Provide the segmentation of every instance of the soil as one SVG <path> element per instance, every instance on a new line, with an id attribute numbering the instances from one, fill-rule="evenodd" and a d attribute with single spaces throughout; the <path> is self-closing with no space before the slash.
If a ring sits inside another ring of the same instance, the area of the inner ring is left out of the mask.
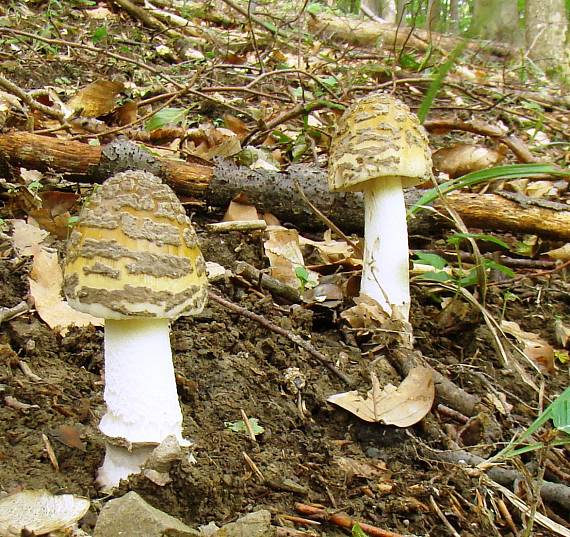
<path id="1" fill-rule="evenodd" d="M 514 535 L 500 503 L 504 497 L 459 462 L 441 462 L 439 452 L 462 449 L 483 457 L 491 456 L 516 434 L 529 426 L 548 403 L 568 386 L 568 363 L 543 364 L 536 368 L 517 355 L 501 335 L 512 357 L 504 364 L 481 312 L 463 301 L 443 311 L 441 301 L 453 298 L 453 293 L 417 281 L 412 284 L 411 320 L 416 348 L 436 371 L 482 402 L 472 417 L 441 406 L 441 397 L 421 423 L 405 428 L 365 422 L 326 401 L 330 395 L 349 390 L 342 379 L 307 351 L 263 325 L 210 300 L 202 314 L 174 322 L 171 336 L 186 437 L 192 440 L 195 463 L 179 460 L 170 471 L 171 482 L 162 487 L 139 475 L 122 484 L 113 497 L 134 490 L 154 506 L 194 527 L 214 521 L 220 526 L 260 507 L 271 510 L 273 524 L 293 527 L 314 536 L 339 536 L 351 533 L 328 524 L 304 526 L 285 517 L 298 516 L 295 503 L 320 504 L 331 513 L 342 511 L 362 522 L 407 535 L 449 536 L 443 517 L 463 536 Z M 64 337 L 48 327 L 33 309 L 0 325 L 0 492 L 45 488 L 54 493 L 71 493 L 95 500 L 81 527 L 91 535 L 99 510 L 110 497 L 99 492 L 94 481 L 106 447 L 97 426 L 103 411 L 103 328 L 73 328 Z M 237 86 L 251 79 L 227 69 L 231 62 L 247 61 L 239 54 L 223 55 L 221 69 L 190 60 L 156 56 L 157 45 L 168 35 L 145 27 L 125 14 L 116 2 L 106 2 L 118 15 L 105 23 L 110 37 L 98 44 L 105 53 L 90 55 L 83 50 L 5 38 L 2 68 L 15 86 L 28 90 L 51 88 L 65 101 L 92 80 L 120 75 L 148 98 L 175 90 L 156 75 L 163 72 L 185 84 L 207 81 L 207 86 Z M 350 298 L 330 309 L 318 304 L 287 304 L 263 290 L 231 278 L 211 286 L 216 293 L 310 342 L 364 393 L 370 388 L 372 370 L 382 385 L 400 383 L 404 376 L 395 363 L 393 347 L 382 347 L 372 335 L 349 331 L 339 314 L 352 305 Z M 570 328 L 570 285 L 565 271 L 541 274 L 519 269 L 514 279 L 491 281 L 485 305 L 492 318 L 513 321 L 557 348 L 555 318 Z M 25 2 L 25 11 L 14 19 L 17 29 L 47 35 L 92 43 L 103 22 L 85 19 L 81 2 L 38 2 Z M 266 268 L 260 234 L 207 234 L 204 224 L 222 217 L 204 212 L 193 216 L 205 258 L 230 269 L 241 259 L 261 269 Z M 540 504 L 527 485 L 536 476 L 570 486 L 570 453 L 566 447 L 525 454 L 528 471 L 517 490 L 529 505 L 538 507 L 560 524 L 570 527 L 568 510 L 555 503 Z M 257 130 L 251 110 L 265 112 L 264 121 L 284 114 L 295 102 L 279 100 L 298 90 L 294 78 L 272 76 L 276 87 L 259 86 L 260 94 L 224 94 L 224 102 L 236 103 L 230 111 L 250 110 L 245 119 Z M 29 259 L 18 257 L 0 233 L 0 307 L 12 307 L 29 298 Z M 508 124 L 516 134 L 526 126 L 482 99 L 458 110 L 466 95 L 440 91 L 443 106 L 461 118 Z M 311 66 L 311 77 L 339 75 L 338 102 L 350 102 L 351 92 L 371 79 L 361 79 L 356 65 L 332 71 L 328 60 Z M 170 105 L 190 110 L 191 126 L 220 120 L 228 109 L 209 104 L 195 93 L 184 94 Z M 23 131 L 54 126 L 23 105 L 3 128 Z M 242 411 L 265 429 L 253 442 L 247 434 L 231 430 L 227 424 L 242 419 Z M 27 217 L 14 195 L 2 184 L 2 218 Z M 437 228 L 424 237 L 412 237 L 410 247 L 428 249 L 441 246 L 445 231 Z M 129 45 L 132 55 L 154 70 L 106 55 Z M 418 106 L 429 85 L 418 85 L 402 97 Z M 291 368 L 298 368 L 305 382 L 299 395 L 288 380 Z M 554 141 L 544 161 L 563 163 L 562 148 Z M 376 62 L 393 53 L 391 46 L 361 55 Z M 518 529 L 526 524 L 514 506 L 506 505 Z M 61 176 L 46 172 L 45 189 L 58 184 Z M 556 123 L 540 113 L 528 126 Z M 533 536 L 555 535 L 534 522 Z M 256 78 L 259 42 L 251 50 Z M 0 7 L 10 17 L 16 1 Z M 274 68 L 279 70 L 283 62 L 277 47 Z M 389 63 L 388 89 L 396 86 Z M 294 57 L 303 40 L 291 40 Z M 338 50 L 338 58 L 350 57 L 344 46 Z M 499 66 L 496 81 L 511 67 Z M 307 144 L 326 161 L 325 151 Z M 57 241 L 52 244 L 62 253 L 65 243 Z M 220 59 L 218 49 L 204 57 Z M 246 38 L 251 28 L 240 22 Z M 562 244 L 542 245 L 542 252 Z M 323 147 L 328 137 L 315 137 Z M 289 2 L 267 4 L 273 9 Z M 24 362 L 37 378 L 25 372 Z M 415 69 L 404 76 L 418 77 Z M 397 91 L 408 92 L 402 83 Z"/>
<path id="2" fill-rule="evenodd" d="M 494 442 L 507 441 L 519 427 L 527 426 L 536 415 L 537 394 L 522 381 L 519 374 L 502 366 L 482 319 L 473 310 L 462 321 L 444 322 L 431 288 L 414 284 L 412 317 L 417 348 L 434 368 L 474 395 L 504 394 L 514 409 L 503 415 L 487 401 L 484 412 L 465 425 L 436 410 L 419 425 L 405 429 L 362 421 L 325 401 L 329 395 L 348 390 L 341 380 L 305 351 L 259 324 L 211 301 L 202 314 L 173 323 L 172 342 L 186 436 L 194 442 L 195 465 L 183 460 L 171 471 L 172 483 L 160 487 L 140 475 L 123 484 L 116 496 L 134 489 L 153 505 L 191 525 L 227 522 L 248 511 L 265 507 L 277 515 L 294 514 L 294 502 L 326 505 L 363 521 L 406 534 L 439 536 L 449 534 L 429 505 L 433 498 L 463 535 L 482 535 L 490 523 L 477 499 L 490 499 L 491 493 L 459 467 L 436 462 L 435 451 L 456 445 L 486 456 L 497 450 Z M 73 328 L 64 338 L 49 329 L 33 311 L 2 324 L 1 393 L 33 406 L 26 410 L 0 405 L 0 485 L 4 491 L 41 488 L 101 499 L 94 478 L 104 453 L 104 441 L 96 426 L 103 411 L 102 328 Z M 214 287 L 215 292 L 259 314 L 279 326 L 302 336 L 328 357 L 364 391 L 368 389 L 371 366 L 379 376 L 381 384 L 401 382 L 390 362 L 390 350 L 361 352 L 374 346 L 342 329 L 337 309 L 278 305 L 272 300 L 260 298 L 259 291 L 228 281 Z M 547 280 L 522 280 L 508 287 L 521 299 L 503 305 L 504 287 L 492 287 L 487 308 L 498 318 L 504 305 L 504 316 L 555 344 L 553 328 L 555 315 L 570 324 L 568 283 L 557 277 Z M 221 237 L 200 233 L 206 259 L 230 266 L 235 259 L 244 259 L 261 267 L 260 238 L 235 232 Z M 26 298 L 28 264 L 8 254 L 1 261 L 0 304 L 10 308 Z M 266 429 L 254 442 L 245 434 L 230 430 L 226 423 L 242 419 L 242 410 Z M 542 377 L 550 393 L 560 392 L 568 383 L 567 366 L 559 366 Z M 307 381 L 300 394 L 306 411 L 300 412 L 298 398 L 285 378 L 288 369 L 296 366 Z M 17 366 L 22 359 L 41 380 L 32 380 Z M 52 446 L 60 469 L 55 469 L 46 449 L 46 438 Z M 327 527 L 321 535 L 342 535 L 342 531 Z M 96 518 L 94 513 L 83 522 L 89 532 Z M 79 433 L 81 442 L 70 438 L 70 429 Z M 549 535 L 537 527 L 534 535 Z"/>

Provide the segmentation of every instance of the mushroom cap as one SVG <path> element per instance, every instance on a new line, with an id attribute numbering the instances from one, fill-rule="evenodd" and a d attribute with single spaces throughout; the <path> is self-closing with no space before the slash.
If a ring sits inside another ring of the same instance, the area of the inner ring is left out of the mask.
<path id="1" fill-rule="evenodd" d="M 207 281 L 206 266 L 192 225 L 175 193 L 157 177 L 144 171 L 126 171 L 112 176 L 96 191 L 81 210 L 78 223 L 74 228 L 68 241 L 64 272 L 64 291 L 70 305 L 75 309 L 101 318 L 120 319 L 137 317 L 174 319 L 180 316 L 200 313 L 207 299 Z"/>
<path id="2" fill-rule="evenodd" d="M 345 111 L 339 120 L 331 142 L 329 162 L 329 186 L 332 191 L 355 191 L 367 189 L 369 181 L 376 180 L 389 176 L 399 176 L 404 187 L 413 186 L 432 178 L 432 161 L 426 132 L 417 118 L 405 104 L 389 95 L 380 93 L 372 93 L 356 102 Z"/>

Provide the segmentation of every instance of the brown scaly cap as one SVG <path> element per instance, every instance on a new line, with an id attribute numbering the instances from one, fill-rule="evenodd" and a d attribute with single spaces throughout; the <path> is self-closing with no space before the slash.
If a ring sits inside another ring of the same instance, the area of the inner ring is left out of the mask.
<path id="1" fill-rule="evenodd" d="M 329 162 L 329 186 L 332 191 L 356 191 L 366 189 L 365 182 L 388 176 L 400 176 L 404 187 L 413 186 L 431 178 L 432 161 L 426 132 L 416 117 L 405 104 L 389 95 L 378 93 L 372 93 L 356 102 L 345 111 L 339 120 L 331 142 Z"/>
<path id="2" fill-rule="evenodd" d="M 65 268 L 64 291 L 71 306 L 78 310 L 103 318 L 118 319 L 134 317 L 176 318 L 181 315 L 197 314 L 203 309 L 207 296 L 207 278 L 205 264 L 191 223 L 175 193 L 156 176 L 142 171 L 128 171 L 113 175 L 93 195 L 81 211 L 78 224 L 74 229 L 68 242 Z"/>

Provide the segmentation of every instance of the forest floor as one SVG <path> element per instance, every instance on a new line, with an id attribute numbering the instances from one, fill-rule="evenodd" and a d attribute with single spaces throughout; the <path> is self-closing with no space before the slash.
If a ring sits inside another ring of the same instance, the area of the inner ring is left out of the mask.
<path id="1" fill-rule="evenodd" d="M 338 536 L 351 533 L 332 524 L 305 526 L 286 517 L 309 517 L 295 510 L 298 503 L 322 505 L 329 513 L 344 512 L 357 521 L 405 535 L 450 536 L 445 520 L 462 536 L 511 535 L 527 527 L 533 516 L 523 516 L 501 491 L 457 461 L 443 463 L 440 454 L 463 450 L 487 459 L 528 426 L 546 406 L 569 385 L 559 327 L 570 327 L 570 283 L 564 270 L 533 268 L 516 268 L 514 277 L 498 277 L 491 271 L 484 310 L 495 320 L 509 320 L 535 336 L 536 363 L 513 352 L 514 339 L 499 335 L 511 360 L 507 364 L 499 354 L 494 336 L 480 309 L 456 297 L 452 308 L 443 307 L 455 292 L 413 279 L 411 320 L 417 349 L 431 367 L 481 402 L 471 417 L 435 403 L 432 412 L 416 425 L 405 428 L 364 421 L 327 401 L 328 396 L 348 390 L 342 379 L 309 352 L 259 322 L 212 300 L 201 314 L 174 322 L 171 337 L 186 438 L 192 439 L 195 462 L 178 461 L 170 471 L 171 483 L 160 486 L 141 475 L 132 477 L 113 494 L 117 497 L 133 489 L 152 505 L 194 527 L 214 521 L 220 526 L 246 513 L 263 508 L 271 512 L 274 525 L 294 528 L 309 535 Z M 110 498 L 96 489 L 95 476 L 104 454 L 104 439 L 96 426 L 103 411 L 103 329 L 73 326 L 64 336 L 48 326 L 32 307 L 0 325 L 0 490 L 6 493 L 32 488 L 73 494 L 94 500 L 80 527 L 91 534 L 101 507 Z M 370 375 L 373 370 L 383 386 L 403 381 L 389 347 L 381 347 L 370 334 L 355 334 L 339 316 L 352 302 L 348 296 L 332 307 L 312 302 L 292 304 L 270 295 L 267 290 L 231 276 L 212 284 L 213 291 L 307 341 L 330 360 L 364 394 L 370 387 Z M 63 45 L 26 41 L 21 36 L 1 34 L 3 73 L 21 88 L 80 87 L 100 76 L 113 76 L 117 69 L 109 55 L 57 62 Z M 516 491 L 524 501 L 570 532 L 570 520 L 564 501 L 540 503 L 535 484 L 543 479 L 570 486 L 570 453 L 563 447 L 550 447 L 501 464 L 520 473 Z M 206 260 L 231 269 L 240 260 L 265 270 L 264 234 L 256 232 L 211 233 L 205 225 L 220 220 L 225 209 L 194 206 L 193 220 Z M 24 301 L 31 304 L 29 278 L 33 259 L 20 255 L 11 240 L 13 229 L 9 219 L 26 218 L 16 192 L 4 190 L 1 216 L 6 225 L 0 251 L 0 306 L 9 309 Z M 145 62 L 166 71 L 174 65 L 149 54 L 154 45 L 149 32 L 118 9 L 107 21 L 107 52 L 141 39 Z M 88 36 L 103 24 L 86 18 L 86 8 L 52 11 L 52 24 L 71 39 L 81 35 L 83 22 Z M 20 17 L 20 30 L 39 32 L 46 3 L 21 6 L 14 2 L 4 9 L 4 17 Z M 410 236 L 410 249 L 440 251 L 451 231 L 437 226 L 431 236 Z M 563 164 L 570 140 L 562 133 L 550 130 L 547 134 L 561 143 L 542 150 L 538 157 Z M 227 425 L 244 417 L 256 418 L 264 430 L 254 438 Z M 540 238 L 531 260 L 545 259 L 544 252 L 564 243 Z M 495 108 L 475 114 L 476 119 L 492 124 L 509 116 Z M 142 81 L 137 65 L 121 64 L 121 78 Z M 297 394 L 287 379 L 291 368 L 297 368 L 305 383 Z M 525 237 L 499 230 L 485 230 L 513 244 Z M 51 234 L 45 241 L 62 255 L 66 241 Z M 202 119 L 219 120 L 222 112 L 216 107 L 200 110 Z M 561 534 L 534 521 L 533 536 Z M 265 97 L 250 95 L 246 110 L 261 106 Z M 528 141 L 523 126 L 512 120 L 510 127 Z M 57 173 L 41 187 L 57 190 Z M 559 189 L 558 202 L 568 201 L 567 184 Z M 356 56 L 360 74 L 365 52 L 350 49 Z M 322 234 L 300 230 L 301 235 L 322 241 Z M 15 121 L 4 129 L 26 130 Z M 338 76 L 351 78 L 346 63 Z M 436 143 L 457 142 L 450 134 Z M 307 157 L 321 150 L 308 144 Z M 546 428 L 536 438 L 547 439 Z M 34 374 L 21 367 L 24 361 Z"/>

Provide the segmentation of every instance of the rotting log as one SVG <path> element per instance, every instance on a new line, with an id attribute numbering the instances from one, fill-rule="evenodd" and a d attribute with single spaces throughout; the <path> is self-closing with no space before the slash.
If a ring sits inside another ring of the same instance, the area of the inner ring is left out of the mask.
<path id="1" fill-rule="evenodd" d="M 0 158 L 12 166 L 20 166 L 45 172 L 51 171 L 57 174 L 61 174 L 68 180 L 88 183 L 101 182 L 107 177 L 101 172 L 100 167 L 112 168 L 112 163 L 104 163 L 104 148 L 100 146 L 94 146 L 77 141 L 45 136 L 24 132 L 17 132 L 0 135 Z M 208 185 L 213 173 L 213 167 L 206 165 L 170 159 L 159 159 L 162 178 L 180 195 L 202 197 Z"/>
<path id="2" fill-rule="evenodd" d="M 464 46 L 468 49 L 477 52 L 484 49 L 500 57 L 508 57 L 513 55 L 514 49 L 497 42 L 476 40 L 465 42 L 460 38 L 445 35 L 415 28 L 405 27 L 358 18 L 352 18 L 324 13 L 316 15 L 311 15 L 308 22 L 308 29 L 314 34 L 329 36 L 348 44 L 366 47 L 380 47 L 392 49 L 395 45 L 398 49 L 404 46 L 424 51 L 429 49 L 433 45 L 437 48 L 451 52 L 459 46 Z"/>
<path id="3" fill-rule="evenodd" d="M 120 170 L 121 159 L 125 158 L 129 168 L 137 168 L 159 174 L 180 196 L 190 196 L 209 205 L 223 207 L 236 197 L 246 198 L 261 211 L 271 212 L 284 221 L 305 229 L 322 229 L 322 223 L 304 203 L 297 189 L 298 184 L 318 209 L 347 232 L 360 232 L 363 227 L 363 202 L 361 193 L 329 193 L 325 171 L 308 165 L 291 165 L 285 173 L 256 170 L 235 165 L 231 160 L 219 159 L 212 165 L 154 157 L 131 142 L 120 142 L 118 152 L 109 150 L 113 144 L 101 148 L 84 143 L 20 132 L 0 135 L 0 158 L 10 165 L 62 174 L 66 179 L 87 183 L 99 182 Z M 447 196 L 447 201 L 468 225 L 485 229 L 504 230 L 520 233 L 530 233 L 561 240 L 570 240 L 570 210 L 519 203 L 497 194 L 482 194 L 456 192 Z M 410 220 L 410 234 L 427 234 L 441 223 L 430 212 L 422 211 Z M 409 206 L 418 200 L 420 191 L 411 189 L 406 192 L 406 202 Z M 441 203 L 435 206 L 442 210 Z"/>

